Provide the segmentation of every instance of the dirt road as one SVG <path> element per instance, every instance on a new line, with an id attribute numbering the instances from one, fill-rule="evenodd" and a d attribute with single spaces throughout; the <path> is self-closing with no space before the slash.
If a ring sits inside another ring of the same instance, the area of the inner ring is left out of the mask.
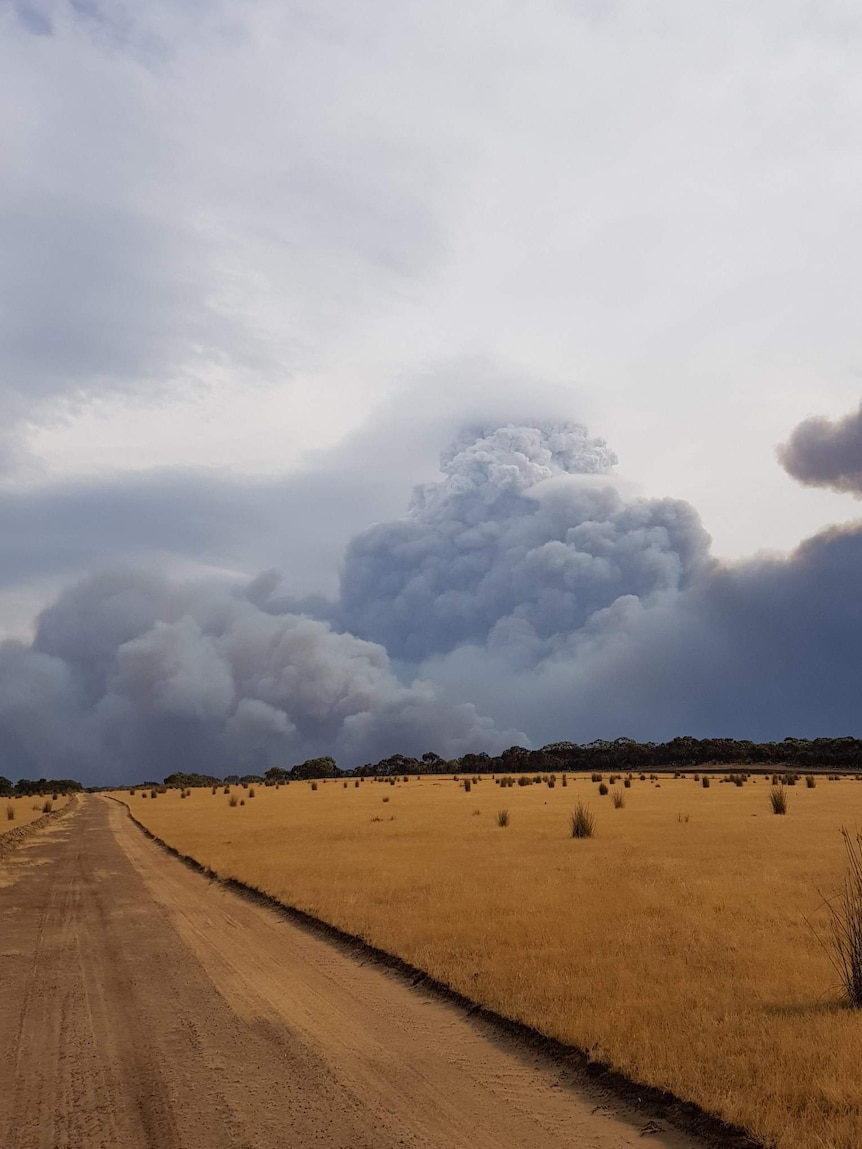
<path id="1" fill-rule="evenodd" d="M 20 847 L 0 865 L 0 1145 L 5 1149 L 274 1149 L 290 1146 L 329 1149 L 563 1149 L 614 1149 L 635 1144 L 684 1149 L 694 1144 L 689 1137 L 644 1125 L 647 1118 L 578 1091 L 552 1067 L 465 1017 L 464 1010 L 431 998 L 373 962 L 365 962 L 197 874 L 147 840 L 122 808 L 106 799 L 88 797 L 77 811 Z"/>

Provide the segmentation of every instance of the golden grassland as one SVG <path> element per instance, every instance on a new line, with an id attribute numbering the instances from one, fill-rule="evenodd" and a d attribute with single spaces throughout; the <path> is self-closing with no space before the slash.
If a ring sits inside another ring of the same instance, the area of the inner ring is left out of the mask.
<path id="1" fill-rule="evenodd" d="M 0 836 L 5 832 L 25 825 L 43 816 L 43 806 L 46 800 L 44 796 L 31 796 L 0 799 Z M 64 807 L 68 799 L 61 795 L 56 799 L 50 799 L 54 811 L 58 810 Z M 11 809 L 13 817 L 8 817 Z"/>
<path id="2" fill-rule="evenodd" d="M 620 810 L 587 779 L 502 789 L 487 777 L 467 792 L 449 777 L 381 783 L 301 783 L 249 792 L 235 786 L 246 805 L 231 807 L 222 789 L 164 793 L 155 800 L 116 793 L 154 833 L 224 876 L 234 876 L 400 956 L 481 1003 L 601 1059 L 636 1080 L 673 1091 L 781 1149 L 858 1149 L 862 1139 L 862 1014 L 842 1007 L 836 974 L 815 930 L 826 938 L 827 916 L 818 891 L 833 894 L 844 879 L 845 853 L 839 829 L 862 827 L 862 781 L 818 779 L 816 788 L 791 787 L 786 817 L 771 814 L 768 779 L 703 788 L 689 776 L 631 783 Z M 597 821 L 595 839 L 572 840 L 567 819 L 578 798 L 588 801 Z M 496 824 L 501 807 L 510 811 L 509 827 Z"/>

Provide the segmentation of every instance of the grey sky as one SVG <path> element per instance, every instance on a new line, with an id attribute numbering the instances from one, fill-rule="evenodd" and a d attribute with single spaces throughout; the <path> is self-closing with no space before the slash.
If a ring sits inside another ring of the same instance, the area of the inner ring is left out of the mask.
<path id="1" fill-rule="evenodd" d="M 277 567 L 285 604 L 316 593 L 338 599 L 342 557 L 372 525 L 398 523 L 414 485 L 438 480 L 438 455 L 463 428 L 576 422 L 607 441 L 620 460 L 613 483 L 624 517 L 664 499 L 690 504 L 713 540 L 711 556 L 739 561 L 759 551 L 786 552 L 824 527 L 856 518 L 856 439 L 844 434 L 840 466 L 832 439 L 793 429 L 812 415 L 838 421 L 858 407 L 862 364 L 858 318 L 862 264 L 862 12 L 848 0 L 707 4 L 677 0 L 489 2 L 247 3 L 16 0 L 0 9 L 0 424 L 0 634 L 29 638 L 37 611 L 71 582 L 121 566 L 147 577 L 226 579 L 233 587 Z M 437 651 L 440 690 L 462 690 L 456 665 L 467 653 Z M 802 567 L 774 557 L 773 577 Z M 352 619 L 361 639 L 370 601 Z"/>

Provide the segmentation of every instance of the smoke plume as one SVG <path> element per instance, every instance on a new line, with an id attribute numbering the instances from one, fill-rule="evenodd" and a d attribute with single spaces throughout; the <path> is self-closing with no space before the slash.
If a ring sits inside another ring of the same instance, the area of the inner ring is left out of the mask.
<path id="1" fill-rule="evenodd" d="M 348 767 L 396 752 L 453 756 L 470 751 L 624 735 L 657 740 L 683 734 L 760 739 L 859 733 L 858 700 L 862 686 L 862 612 L 857 591 L 862 565 L 862 526 L 832 529 L 808 540 L 789 556 L 754 559 L 728 567 L 714 560 L 696 512 L 685 502 L 629 496 L 612 474 L 615 457 L 605 443 L 574 424 L 510 425 L 466 431 L 441 455 L 441 479 L 416 489 L 406 517 L 366 529 L 346 547 L 338 597 L 296 599 L 286 578 L 270 571 L 242 586 L 176 582 L 134 571 L 94 575 L 66 591 L 40 616 L 32 642 L 0 645 L 0 756 L 8 776 L 78 776 L 90 782 L 153 779 L 178 769 L 210 773 L 255 772 L 328 753 Z M 801 478 L 858 490 L 859 413 L 835 426 L 810 421 L 799 428 L 782 452 L 786 467 Z"/>
<path id="2" fill-rule="evenodd" d="M 835 422 L 822 418 L 809 418 L 796 428 L 788 442 L 779 449 L 779 458 L 788 473 L 805 485 L 826 487 L 862 496 L 862 404 L 858 410 Z"/>

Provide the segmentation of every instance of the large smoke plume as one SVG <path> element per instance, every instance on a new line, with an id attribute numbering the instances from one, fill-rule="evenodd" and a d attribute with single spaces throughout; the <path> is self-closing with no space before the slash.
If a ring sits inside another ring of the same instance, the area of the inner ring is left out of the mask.
<path id="1" fill-rule="evenodd" d="M 331 753 L 346 767 L 399 751 L 453 755 L 475 750 L 624 735 L 659 739 L 683 733 L 759 738 L 859 732 L 858 699 L 862 682 L 862 611 L 856 594 L 862 567 L 862 527 L 826 531 L 787 556 L 724 566 L 710 558 L 707 537 L 694 510 L 684 502 L 630 497 L 610 473 L 616 457 L 578 425 L 480 427 L 459 436 L 441 458 L 442 479 L 417 489 L 406 518 L 372 527 L 351 541 L 345 554 L 339 596 L 333 601 L 292 598 L 288 581 L 270 572 L 241 587 L 177 582 L 132 571 L 94 575 L 65 592 L 40 616 L 33 641 L 0 646 L 0 760 L 8 776 L 77 775 L 89 781 L 134 780 L 182 769 L 214 773 L 257 771 Z M 791 473 L 851 488 L 862 468 L 857 415 L 829 433 L 799 429 L 782 455 Z"/>

